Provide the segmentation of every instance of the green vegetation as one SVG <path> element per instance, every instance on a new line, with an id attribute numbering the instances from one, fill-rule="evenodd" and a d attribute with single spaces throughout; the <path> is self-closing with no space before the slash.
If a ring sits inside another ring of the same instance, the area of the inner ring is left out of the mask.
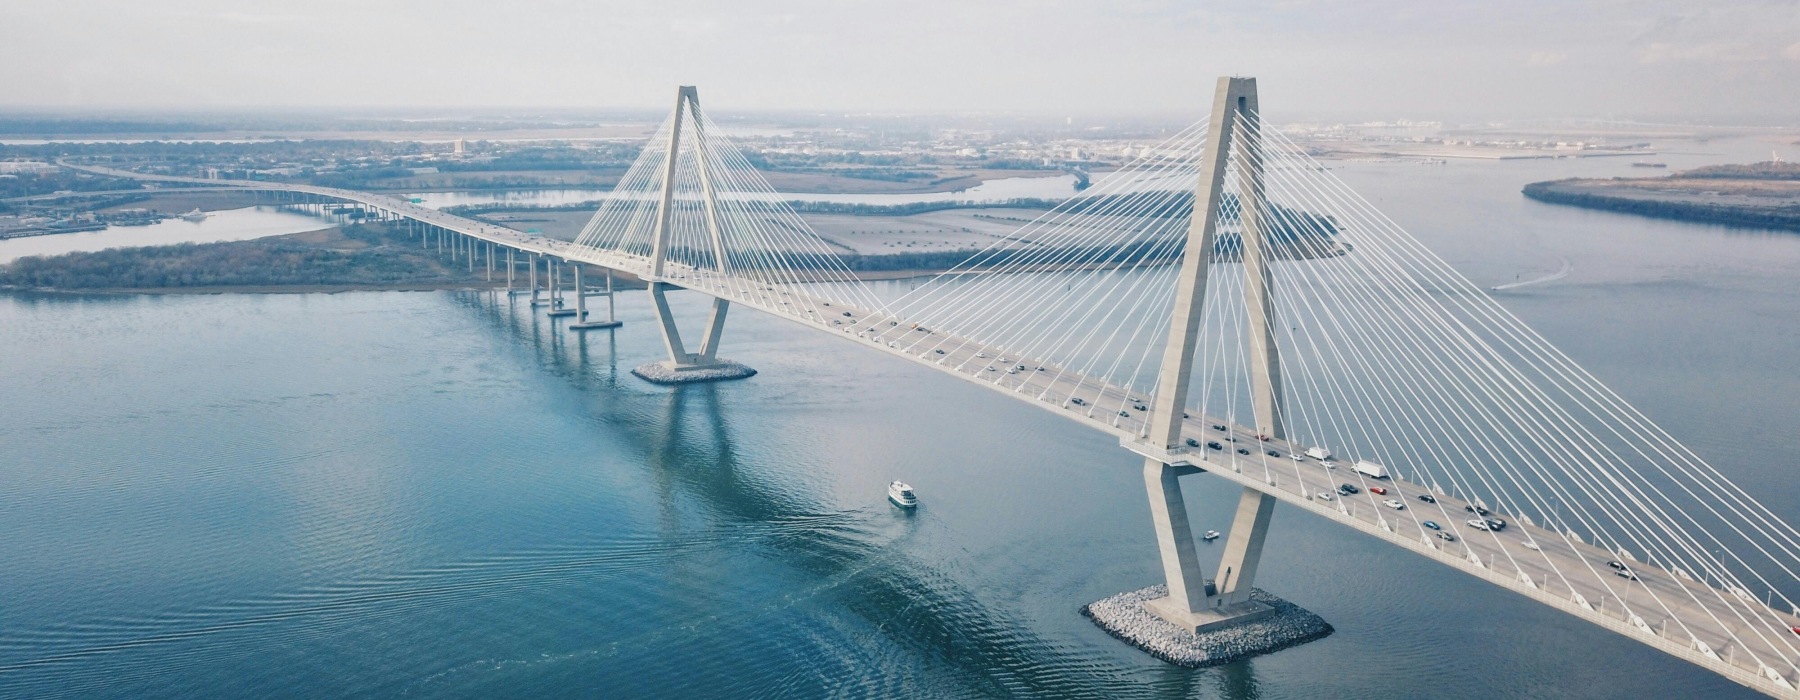
<path id="1" fill-rule="evenodd" d="M 1704 223 L 1796 231 L 1800 231 L 1800 202 L 1784 205 L 1759 205 L 1697 201 L 1671 198 L 1657 199 L 1641 196 L 1618 196 L 1577 188 L 1577 184 L 1591 181 L 1571 179 L 1527 184 L 1523 189 L 1524 196 L 1537 201 L 1658 218 Z"/>
<path id="2" fill-rule="evenodd" d="M 1800 180 L 1800 163 L 1770 161 L 1750 164 L 1732 164 L 1707 166 L 1675 174 L 1669 177 L 1686 179 L 1691 178 L 1744 179 L 1761 180 Z"/>
<path id="3" fill-rule="evenodd" d="M 471 274 L 422 247 L 400 229 L 358 223 L 338 230 L 233 242 L 115 249 L 47 257 L 26 257 L 0 267 L 0 286 L 37 289 L 78 290 L 113 289 L 172 289 L 222 287 L 321 286 L 329 287 L 482 285 L 483 272 Z"/>
<path id="4" fill-rule="evenodd" d="M 87 192 L 141 189 L 143 184 L 135 180 L 102 176 L 88 173 L 59 168 L 55 170 L 36 173 L 10 173 L 0 176 L 0 200 L 16 197 L 23 197 L 50 194 L 62 191 Z M 7 202 L 0 202 L 0 212 L 6 211 Z"/>

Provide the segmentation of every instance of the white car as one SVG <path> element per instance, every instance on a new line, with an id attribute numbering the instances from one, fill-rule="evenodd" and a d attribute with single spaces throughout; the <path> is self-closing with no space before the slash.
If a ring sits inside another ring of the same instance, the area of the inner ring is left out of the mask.
<path id="1" fill-rule="evenodd" d="M 1405 510 L 1405 504 L 1395 499 L 1390 499 L 1383 500 L 1382 504 L 1387 507 L 1394 510 Z"/>
<path id="2" fill-rule="evenodd" d="M 1333 492 L 1327 491 L 1321 491 L 1317 494 L 1317 498 L 1321 500 L 1333 500 L 1337 497 Z"/>
<path id="3" fill-rule="evenodd" d="M 1333 462 L 1328 460 L 1321 460 L 1320 463 L 1323 466 L 1328 469 L 1335 469 L 1337 465 Z"/>
<path id="4" fill-rule="evenodd" d="M 1540 546 L 1532 540 L 1525 540 L 1521 545 L 1530 550 L 1536 551 L 1540 551 Z"/>
<path id="5" fill-rule="evenodd" d="M 1490 531 L 1491 527 L 1488 522 L 1482 519 L 1471 519 L 1465 522 L 1466 524 L 1475 529 L 1483 531 Z"/>

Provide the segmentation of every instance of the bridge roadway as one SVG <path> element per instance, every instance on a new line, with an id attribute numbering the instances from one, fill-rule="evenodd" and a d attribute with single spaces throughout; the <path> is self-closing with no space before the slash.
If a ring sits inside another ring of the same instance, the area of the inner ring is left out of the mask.
<path id="1" fill-rule="evenodd" d="M 1747 592 L 1742 596 L 1646 563 L 1625 561 L 1639 580 L 1617 577 L 1606 563 L 1619 558 L 1604 548 L 1571 540 L 1505 512 L 1491 514 L 1509 523 L 1501 532 L 1480 531 L 1464 524 L 1473 516 L 1465 500 L 1399 479 L 1364 481 L 1355 472 L 1298 455 L 1306 448 L 1278 440 L 1260 441 L 1250 428 L 1210 416 L 1190 416 L 1183 421 L 1182 436 L 1203 446 L 1167 453 L 1141 440 L 1148 412 L 1133 409 L 1140 396 L 1065 368 L 1030 361 L 1004 350 L 885 316 L 881 311 L 837 304 L 806 289 L 684 266 L 667 261 L 662 281 L 758 309 L 983 386 L 1119 438 L 1122 446 L 1170 464 L 1189 466 L 1274 496 L 1287 504 L 1354 529 L 1661 650 L 1771 696 L 1798 698 L 1800 636 L 1791 636 L 1800 618 L 1768 607 Z M 294 192 L 349 201 L 516 250 L 604 267 L 651 280 L 651 261 L 644 256 L 578 246 L 444 213 L 391 196 L 308 185 L 153 176 L 106 168 L 67 165 L 103 174 L 152 180 Z M 1447 543 L 1418 523 L 1429 518 L 1457 538 Z M 1363 492 L 1351 497 L 1336 496 L 1337 485 L 1358 481 Z M 1390 497 L 1403 503 L 1406 510 L 1393 510 L 1380 503 Z M 1386 497 L 1368 492 L 1368 484 L 1388 487 Z M 1419 494 L 1433 494 L 1436 504 L 1419 501 Z M 1206 443 L 1220 441 L 1225 449 L 1209 450 Z M 1769 626 L 1770 619 L 1791 630 Z M 1654 591 L 1661 606 L 1645 592 Z"/>

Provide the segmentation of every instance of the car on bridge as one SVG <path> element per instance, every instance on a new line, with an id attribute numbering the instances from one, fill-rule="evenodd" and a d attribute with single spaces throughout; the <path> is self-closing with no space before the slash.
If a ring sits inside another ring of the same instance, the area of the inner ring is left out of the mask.
<path id="1" fill-rule="evenodd" d="M 1456 537 L 1448 532 L 1439 531 L 1435 534 L 1438 538 L 1447 542 L 1452 542 L 1456 541 Z"/>
<path id="2" fill-rule="evenodd" d="M 1427 520 L 1420 523 L 1424 527 L 1436 531 L 1441 531 L 1441 526 L 1433 521 Z"/>
<path id="3" fill-rule="evenodd" d="M 1488 520 L 1477 518 L 1467 520 L 1466 524 L 1475 529 L 1483 531 L 1495 531 Z"/>
<path id="4" fill-rule="evenodd" d="M 1429 494 L 1419 494 L 1417 497 L 1420 501 L 1428 503 L 1436 503 L 1436 498 Z"/>
<path id="5" fill-rule="evenodd" d="M 1337 487 L 1338 492 L 1347 495 L 1352 495 L 1360 493 L 1360 489 L 1352 484 L 1344 483 Z"/>
<path id="6" fill-rule="evenodd" d="M 1200 445 L 1199 441 L 1193 438 L 1188 438 L 1183 442 L 1189 447 L 1199 447 Z"/>
<path id="7" fill-rule="evenodd" d="M 1619 561 L 1615 560 L 1606 562 L 1606 565 L 1616 570 L 1626 570 L 1626 565 Z"/>
<path id="8" fill-rule="evenodd" d="M 1278 458 L 1282 456 L 1278 451 L 1274 450 L 1266 450 L 1266 454 L 1271 457 L 1275 457 Z"/>
<path id="9" fill-rule="evenodd" d="M 1403 510 L 1406 508 L 1405 504 L 1395 499 L 1386 499 L 1382 502 L 1384 506 L 1394 510 Z"/>
<path id="10" fill-rule="evenodd" d="M 1484 521 L 1490 529 L 1497 532 L 1504 530 L 1507 524 L 1504 520 L 1496 518 L 1488 518 Z"/>
<path id="11" fill-rule="evenodd" d="M 1482 506 L 1473 504 L 1465 505 L 1464 510 L 1467 512 L 1471 512 L 1481 516 L 1485 516 L 1490 514 L 1490 511 L 1486 508 Z"/>
<path id="12" fill-rule="evenodd" d="M 1317 499 L 1328 501 L 1333 500 L 1337 497 L 1331 491 L 1320 491 L 1317 495 Z"/>
<path id="13" fill-rule="evenodd" d="M 1251 454 L 1248 449 L 1242 448 L 1240 447 L 1235 450 L 1238 454 L 1247 456 Z"/>
<path id="14" fill-rule="evenodd" d="M 1369 487 L 1369 492 L 1380 495 L 1386 495 L 1389 491 L 1384 487 L 1378 485 Z"/>
<path id="15" fill-rule="evenodd" d="M 1223 450 L 1223 445 L 1216 441 L 1210 441 L 1207 443 L 1207 447 L 1214 450 Z"/>
<path id="16" fill-rule="evenodd" d="M 1085 401 L 1078 397 L 1072 397 L 1070 400 L 1071 403 L 1075 405 L 1085 405 Z"/>

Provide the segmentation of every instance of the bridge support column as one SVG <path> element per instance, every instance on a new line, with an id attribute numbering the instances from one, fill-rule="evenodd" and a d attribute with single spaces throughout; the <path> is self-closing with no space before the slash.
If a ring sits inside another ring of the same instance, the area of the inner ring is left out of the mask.
<path id="1" fill-rule="evenodd" d="M 517 293 L 514 288 L 516 267 L 515 256 L 515 249 L 509 247 L 506 251 L 506 271 L 505 273 L 508 296 L 511 297 Z"/>
<path id="2" fill-rule="evenodd" d="M 1273 312 L 1263 247 L 1261 154 L 1254 78 L 1219 78 L 1177 285 L 1167 344 L 1144 438 L 1134 449 L 1145 455 L 1144 475 L 1167 591 L 1159 597 L 1153 588 L 1125 593 L 1089 605 L 1083 611 L 1114 635 L 1182 665 L 1212 665 L 1326 636 L 1332 629 L 1317 616 L 1252 588 L 1276 498 L 1247 487 L 1241 496 L 1215 581 L 1205 581 L 1178 481 L 1180 474 L 1214 467 L 1203 450 L 1189 458 L 1184 437 L 1188 396 L 1229 167 L 1234 162 L 1242 163 L 1237 194 L 1251 333 L 1251 387 L 1260 437 L 1282 437 L 1278 362 L 1273 333 Z M 1144 624 L 1142 610 L 1155 616 L 1157 624 Z M 1253 634 L 1239 633 L 1238 627 L 1257 627 Z M 1231 157 L 1235 140 L 1238 159 Z"/>
<path id="3" fill-rule="evenodd" d="M 545 303 L 540 298 L 539 285 L 537 275 L 537 261 L 540 256 L 534 253 L 530 257 L 529 264 L 529 285 L 531 297 L 530 300 L 530 306 L 535 307 Z"/>
<path id="4" fill-rule="evenodd" d="M 692 149 L 698 168 L 706 231 L 712 248 L 713 267 L 719 272 L 725 272 L 729 262 L 717 216 L 715 193 L 709 170 L 707 141 L 696 90 L 691 86 L 679 87 L 672 117 L 653 240 L 650 274 L 647 278 L 652 303 L 659 320 L 669 357 L 666 361 L 644 365 L 632 370 L 638 377 L 657 383 L 669 384 L 744 378 L 754 375 L 755 369 L 716 356 L 729 306 L 725 299 L 715 296 L 699 353 L 687 353 L 667 299 L 667 290 L 682 288 L 664 281 L 668 248 L 670 244 L 672 208 L 676 186 L 675 170 L 681 158 L 683 129 L 691 123 L 695 144 Z"/>
<path id="5" fill-rule="evenodd" d="M 576 316 L 579 312 L 574 308 L 567 308 L 559 288 L 561 277 L 561 270 L 563 266 L 560 261 L 553 261 L 553 271 L 551 277 L 551 309 L 547 314 L 552 317 Z M 579 299 L 581 292 L 579 282 L 577 282 L 576 294 Z M 574 265 L 577 270 L 576 274 L 579 275 L 579 265 Z"/>
<path id="6" fill-rule="evenodd" d="M 1276 501 L 1275 497 L 1254 489 L 1245 488 L 1241 496 L 1221 560 L 1217 582 L 1217 591 L 1221 604 L 1228 606 L 1249 602 L 1269 523 Z"/>
<path id="7" fill-rule="evenodd" d="M 615 317 L 612 272 L 610 268 L 605 268 L 605 285 L 603 294 L 607 300 L 608 309 L 605 320 L 589 321 L 585 300 L 589 295 L 582 279 L 581 264 L 575 264 L 574 271 L 577 310 L 576 321 L 568 326 L 569 330 L 578 331 L 598 329 L 615 328 L 622 325 Z"/>
<path id="8" fill-rule="evenodd" d="M 1147 606 L 1166 619 L 1184 619 L 1211 608 L 1212 588 L 1204 578 L 1179 481 L 1182 471 L 1153 458 L 1146 458 L 1143 471 L 1158 548 L 1169 596 L 1152 601 Z"/>

